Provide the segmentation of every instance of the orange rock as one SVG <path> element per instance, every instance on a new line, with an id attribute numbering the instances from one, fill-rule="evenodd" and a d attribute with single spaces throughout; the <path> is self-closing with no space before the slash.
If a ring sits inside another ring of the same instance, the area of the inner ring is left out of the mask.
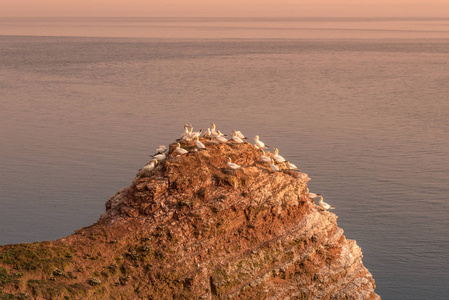
<path id="1" fill-rule="evenodd" d="M 334 214 L 317 208 L 313 203 L 304 201 L 304 191 L 310 178 L 306 174 L 287 171 L 272 173 L 268 165 L 259 161 L 261 151 L 248 144 L 212 144 L 202 138 L 207 150 L 181 156 L 173 155 L 175 144 L 170 145 L 167 159 L 157 164 L 153 171 L 138 174 L 130 187 L 121 190 L 106 202 L 106 211 L 96 223 L 68 237 L 49 243 L 20 244 L 0 247 L 0 270 L 12 279 L 0 283 L 2 293 L 22 297 L 25 293 L 37 299 L 61 299 L 66 296 L 72 299 L 138 299 L 217 299 L 221 298 L 242 299 L 288 298 L 303 299 L 379 299 L 372 276 L 363 265 L 361 251 L 354 241 L 345 239 Z M 227 168 L 226 156 L 242 166 L 238 173 Z M 55 269 L 72 276 L 52 276 Z M 182 148 L 193 149 L 193 143 L 182 142 Z M 88 284 L 92 278 L 98 278 L 98 284 Z M 11 275 L 19 272 L 24 275 L 19 277 Z"/>

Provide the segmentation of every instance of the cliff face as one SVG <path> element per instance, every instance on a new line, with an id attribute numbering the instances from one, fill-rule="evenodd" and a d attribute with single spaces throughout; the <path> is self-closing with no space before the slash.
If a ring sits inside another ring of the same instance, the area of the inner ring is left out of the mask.
<path id="1" fill-rule="evenodd" d="M 33 297 L 37 299 L 122 299 L 225 299 L 379 299 L 372 276 L 362 263 L 362 252 L 354 241 L 346 239 L 337 224 L 335 215 L 315 205 L 305 192 L 309 179 L 306 174 L 292 171 L 271 172 L 268 165 L 259 161 L 260 151 L 249 144 L 210 144 L 203 140 L 208 150 L 196 151 L 192 143 L 182 145 L 191 152 L 180 157 L 174 150 L 175 144 L 170 146 L 168 158 L 150 171 L 141 170 L 130 186 L 121 190 L 106 202 L 106 211 L 94 225 L 77 231 L 74 235 L 52 242 L 0 246 L 0 297 Z M 243 168 L 235 171 L 227 167 L 226 156 Z"/>

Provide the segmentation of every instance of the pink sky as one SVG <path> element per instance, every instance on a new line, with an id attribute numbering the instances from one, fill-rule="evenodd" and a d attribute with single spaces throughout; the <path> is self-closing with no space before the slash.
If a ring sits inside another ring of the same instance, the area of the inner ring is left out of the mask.
<path id="1" fill-rule="evenodd" d="M 449 0 L 0 0 L 0 17 L 61 17 L 65 16 L 74 17 L 182 17 L 449 17 Z"/>

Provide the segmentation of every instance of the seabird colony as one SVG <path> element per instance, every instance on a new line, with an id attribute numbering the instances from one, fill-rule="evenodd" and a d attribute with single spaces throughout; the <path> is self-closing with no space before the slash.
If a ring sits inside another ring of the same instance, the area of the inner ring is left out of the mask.
<path id="1" fill-rule="evenodd" d="M 194 133 L 192 125 L 185 124 L 183 133 L 177 141 L 195 142 L 196 151 L 203 150 L 207 150 L 206 146 L 200 141 L 200 137 L 205 138 L 210 138 L 209 142 L 215 144 L 225 143 L 231 141 L 238 143 L 246 143 L 247 138 L 239 131 L 233 131 L 233 135 L 231 139 L 227 139 L 225 134 L 222 133 L 217 129 L 215 124 L 211 123 L 212 128 L 208 128 L 204 134 L 202 129 Z M 259 158 L 263 162 L 269 164 L 270 168 L 272 172 L 278 172 L 284 169 L 300 172 L 300 169 L 280 155 L 278 149 L 274 147 L 274 153 L 266 152 L 265 151 L 268 147 L 265 143 L 261 141 L 258 135 L 254 139 L 254 147 L 263 151 Z M 146 166 L 139 170 L 150 171 L 154 169 L 157 163 L 166 159 L 166 155 L 167 147 L 161 144 L 157 149 L 151 160 L 147 162 Z M 311 193 L 307 187 L 304 196 L 315 201 L 316 197 L 320 199 L 318 205 L 325 210 L 334 209 L 334 207 L 323 201 L 323 196 L 320 194 Z M 227 163 L 228 168 L 235 171 L 242 168 L 242 166 L 232 162 L 231 158 L 227 157 L 228 162 Z M 181 147 L 180 143 L 178 142 L 175 150 L 179 156 L 189 153 L 189 151 Z"/>

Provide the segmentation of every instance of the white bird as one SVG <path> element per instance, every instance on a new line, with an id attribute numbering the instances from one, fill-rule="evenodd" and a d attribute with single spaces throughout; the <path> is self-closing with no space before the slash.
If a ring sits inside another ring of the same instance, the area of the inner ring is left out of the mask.
<path id="1" fill-rule="evenodd" d="M 236 131 L 233 131 L 233 135 L 232 140 L 238 143 L 244 143 L 244 142 L 241 138 L 237 136 Z"/>
<path id="2" fill-rule="evenodd" d="M 274 156 L 273 156 L 275 160 L 279 163 L 282 163 L 286 161 L 285 158 L 279 155 L 278 156 L 279 150 L 276 148 L 274 148 Z"/>
<path id="3" fill-rule="evenodd" d="M 319 205 L 323 208 L 327 210 L 330 209 L 334 209 L 336 208 L 323 201 L 323 199 L 322 195 L 318 194 L 316 195 L 320 198 L 319 201 Z"/>
<path id="4" fill-rule="evenodd" d="M 262 151 L 262 155 L 260 157 L 262 161 L 266 163 L 270 163 L 271 162 L 271 158 L 270 158 L 266 156 L 265 157 L 265 153 L 263 149 Z"/>
<path id="5" fill-rule="evenodd" d="M 197 136 L 196 135 L 194 139 L 195 141 L 196 147 L 201 150 L 204 149 L 204 150 L 206 149 L 205 145 L 201 142 L 199 141 L 199 137 Z"/>
<path id="6" fill-rule="evenodd" d="M 217 132 L 217 136 L 222 137 L 228 136 L 227 135 L 222 133 L 222 132 L 218 130 L 219 131 L 215 131 Z"/>
<path id="7" fill-rule="evenodd" d="M 181 140 L 190 141 L 191 141 L 193 132 L 193 127 L 189 127 L 191 128 L 186 130 L 188 131 L 185 133 L 184 134 L 182 138 L 181 139 Z"/>
<path id="8" fill-rule="evenodd" d="M 241 166 L 237 164 L 233 163 L 232 162 L 230 157 L 227 157 L 228 161 L 227 163 L 228 167 L 234 170 L 242 168 L 241 167 Z"/>
<path id="9" fill-rule="evenodd" d="M 213 136 L 217 136 L 218 134 L 216 130 L 216 125 L 213 123 L 211 123 L 212 126 L 211 133 Z"/>
<path id="10" fill-rule="evenodd" d="M 286 161 L 286 165 L 288 169 L 293 170 L 300 171 L 297 167 L 297 166 L 293 164 L 288 161 Z"/>
<path id="11" fill-rule="evenodd" d="M 181 155 L 188 153 L 188 150 L 185 149 L 180 147 L 180 143 L 177 143 L 177 146 L 175 150 Z"/>
<path id="12" fill-rule="evenodd" d="M 190 125 L 190 129 L 188 135 L 187 135 L 185 140 L 187 141 L 191 141 L 194 137 L 195 134 L 197 134 L 193 132 L 193 127 L 194 126 Z"/>
<path id="13" fill-rule="evenodd" d="M 183 140 L 188 136 L 189 132 L 188 126 L 190 125 L 186 124 L 184 126 L 184 132 L 180 137 L 181 140 Z"/>
<path id="14" fill-rule="evenodd" d="M 185 132 L 182 138 L 181 138 L 182 140 L 191 141 L 195 136 L 199 136 L 202 132 L 203 131 L 201 128 L 201 130 L 197 132 L 193 132 L 193 126 L 191 125 L 186 125 L 191 128 L 189 129 L 188 129 L 186 133 Z"/>
<path id="15" fill-rule="evenodd" d="M 306 196 L 310 198 L 310 199 L 314 199 L 318 197 L 319 197 L 320 194 L 311 193 L 307 187 L 305 191 Z"/>
<path id="16" fill-rule="evenodd" d="M 256 137 L 254 139 L 255 143 L 255 147 L 261 149 L 263 149 L 267 147 L 263 142 L 259 140 L 259 136 L 257 134 Z"/>
<path id="17" fill-rule="evenodd" d="M 191 138 L 194 139 L 195 137 L 199 137 L 203 131 L 203 129 L 199 130 L 201 131 L 196 132 L 192 132 Z M 192 129 L 193 131 L 193 126 Z"/>
<path id="18" fill-rule="evenodd" d="M 216 140 L 217 140 L 221 143 L 224 143 L 228 141 L 222 134 L 220 131 L 217 131 L 217 135 L 215 136 Z"/>
<path id="19" fill-rule="evenodd" d="M 274 172 L 278 172 L 279 170 L 279 168 L 274 164 L 274 160 L 272 158 L 271 160 L 270 167 L 273 173 Z"/>
<path id="20" fill-rule="evenodd" d="M 148 171 L 150 171 L 154 169 L 158 161 L 156 160 L 158 159 L 153 159 L 152 158 L 151 163 L 150 163 L 146 165 L 141 169 L 139 171 L 143 170 Z"/>
<path id="21" fill-rule="evenodd" d="M 209 127 L 206 132 L 203 136 L 204 137 L 210 138 L 211 136 L 211 131 Z"/>
<path id="22" fill-rule="evenodd" d="M 164 153 L 160 154 L 158 154 L 153 156 L 153 158 L 159 161 L 161 161 L 165 159 L 166 159 L 166 154 Z"/>
<path id="23" fill-rule="evenodd" d="M 248 139 L 239 131 L 234 131 L 237 137 L 239 137 L 241 139 Z"/>
<path id="24" fill-rule="evenodd" d="M 219 136 L 223 137 L 226 136 L 226 135 L 217 130 L 216 129 L 216 125 L 213 123 L 211 123 L 212 127 L 211 131 L 211 135 L 216 137 Z"/>
<path id="25" fill-rule="evenodd" d="M 158 153 L 156 154 L 163 153 L 167 150 L 167 147 L 163 145 L 161 145 L 156 149 L 156 153 Z"/>

